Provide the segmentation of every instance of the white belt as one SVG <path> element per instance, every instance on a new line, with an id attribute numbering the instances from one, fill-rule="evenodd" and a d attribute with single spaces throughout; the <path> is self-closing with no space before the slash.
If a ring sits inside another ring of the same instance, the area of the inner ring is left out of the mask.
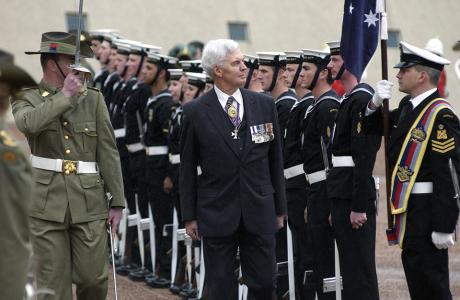
<path id="1" fill-rule="evenodd" d="M 306 174 L 306 178 L 310 185 L 311 184 L 312 184 L 326 180 L 326 172 L 325 170 L 321 170 L 310 174 Z"/>
<path id="2" fill-rule="evenodd" d="M 170 163 L 174 165 L 175 164 L 179 164 L 180 162 L 180 154 L 169 154 L 169 159 Z"/>
<path id="3" fill-rule="evenodd" d="M 285 179 L 290 179 L 297 176 L 304 174 L 303 165 L 304 164 L 300 164 L 286 169 L 284 169 L 284 175 Z"/>
<path id="4" fill-rule="evenodd" d="M 332 163 L 333 167 L 354 167 L 355 165 L 352 156 L 332 156 Z"/>
<path id="5" fill-rule="evenodd" d="M 433 193 L 433 183 L 431 182 L 415 182 L 411 191 L 411 194 L 428 194 Z"/>
<path id="6" fill-rule="evenodd" d="M 145 148 L 147 156 L 160 155 L 164 155 L 168 154 L 168 147 L 166 146 L 151 146 Z"/>
<path id="7" fill-rule="evenodd" d="M 115 129 L 114 132 L 116 138 L 121 138 L 126 136 L 126 130 L 125 128 L 121 128 L 119 129 Z"/>
<path id="8" fill-rule="evenodd" d="M 70 160 L 54 159 L 45 158 L 32 155 L 31 154 L 30 159 L 32 167 L 40 169 L 63 173 L 68 174 L 72 173 L 79 174 L 98 174 L 98 167 L 96 162 L 71 161 Z"/>
<path id="9" fill-rule="evenodd" d="M 142 143 L 134 143 L 136 144 L 132 144 L 126 145 L 127 148 L 130 153 L 134 153 L 144 149 L 144 145 L 143 147 Z"/>

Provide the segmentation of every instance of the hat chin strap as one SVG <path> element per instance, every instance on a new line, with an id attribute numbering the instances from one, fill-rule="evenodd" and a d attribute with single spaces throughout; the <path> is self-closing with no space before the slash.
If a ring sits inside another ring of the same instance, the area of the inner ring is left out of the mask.
<path id="1" fill-rule="evenodd" d="M 123 79 L 126 74 L 128 68 L 126 64 L 125 64 L 124 68 L 121 74 L 120 75 L 121 79 L 122 77 Z"/>
<path id="2" fill-rule="evenodd" d="M 139 76 L 140 71 L 141 71 L 144 60 L 146 55 L 145 56 L 145 52 L 142 52 L 141 57 L 141 59 L 138 67 L 134 77 L 138 78 Z"/>
<path id="3" fill-rule="evenodd" d="M 342 76 L 345 70 L 345 68 L 344 63 L 343 63 L 339 71 L 334 80 L 340 80 L 340 79 Z"/>
<path id="4" fill-rule="evenodd" d="M 273 75 L 271 84 L 268 90 L 266 91 L 271 92 L 273 90 L 277 82 L 278 72 L 279 74 L 280 66 L 278 65 L 276 65 L 275 68 Z"/>
<path id="5" fill-rule="evenodd" d="M 244 87 L 246 89 L 248 89 L 253 75 L 254 69 L 252 68 L 250 68 L 248 73 Z"/>
<path id="6" fill-rule="evenodd" d="M 59 65 L 57 60 L 56 55 L 52 55 L 52 58 L 56 65 L 59 71 L 62 76 L 63 80 L 64 78 L 65 80 L 66 76 Z"/>
<path id="7" fill-rule="evenodd" d="M 290 88 L 293 89 L 295 89 L 300 73 L 302 69 L 302 63 L 299 63 L 298 67 L 295 74 Z"/>

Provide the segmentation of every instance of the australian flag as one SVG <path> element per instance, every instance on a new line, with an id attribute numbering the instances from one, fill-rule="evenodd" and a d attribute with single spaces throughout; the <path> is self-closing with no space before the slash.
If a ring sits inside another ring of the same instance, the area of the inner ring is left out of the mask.
<path id="1" fill-rule="evenodd" d="M 341 55 L 344 61 L 345 67 L 348 71 L 355 75 L 358 81 L 360 81 L 362 74 L 373 55 L 377 47 L 378 42 L 379 24 L 379 14 L 376 12 L 377 8 L 377 0 L 345 0 L 340 49 Z"/>

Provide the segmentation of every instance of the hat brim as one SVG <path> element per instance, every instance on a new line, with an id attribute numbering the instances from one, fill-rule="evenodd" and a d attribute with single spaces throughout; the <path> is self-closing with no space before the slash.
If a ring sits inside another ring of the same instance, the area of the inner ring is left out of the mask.
<path id="1" fill-rule="evenodd" d="M 55 54 L 64 55 L 75 56 L 75 54 L 61 53 L 52 52 L 32 51 L 25 51 L 27 52 L 23 52 L 27 55 L 47 54 Z M 94 55 L 83 54 L 85 53 L 80 53 L 80 57 L 85 58 L 92 58 L 93 56 Z"/>
<path id="2" fill-rule="evenodd" d="M 7 63 L 9 64 L 0 64 L 0 82 L 5 82 L 9 85 L 14 88 L 31 87 L 38 85 L 37 84 L 28 73 L 21 68 L 13 64 Z"/>
<path id="3" fill-rule="evenodd" d="M 418 63 L 412 62 L 407 62 L 401 61 L 403 62 L 400 62 L 393 67 L 394 68 L 402 69 L 403 68 L 408 68 L 416 65 Z"/>

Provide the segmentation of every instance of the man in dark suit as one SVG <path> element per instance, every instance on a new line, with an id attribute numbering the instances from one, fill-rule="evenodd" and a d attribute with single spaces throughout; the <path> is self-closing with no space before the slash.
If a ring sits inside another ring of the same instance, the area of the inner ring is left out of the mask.
<path id="1" fill-rule="evenodd" d="M 181 148 L 180 191 L 183 218 L 187 234 L 196 240 L 203 237 L 204 257 L 207 284 L 210 299 L 237 299 L 237 282 L 234 273 L 238 248 L 242 267 L 243 280 L 249 289 L 249 299 L 271 299 L 274 290 L 275 268 L 275 232 L 282 227 L 286 212 L 285 185 L 283 175 L 283 163 L 280 133 L 275 104 L 269 97 L 240 88 L 245 82 L 245 67 L 242 54 L 237 43 L 231 40 L 212 40 L 205 46 L 202 61 L 204 69 L 213 77 L 215 85 L 211 91 L 184 106 L 184 117 L 180 144 Z M 198 177 L 197 166 L 201 166 L 202 174 Z"/>
<path id="2" fill-rule="evenodd" d="M 450 300 L 452 296 L 449 287 L 448 250 L 454 243 L 454 232 L 459 212 L 453 180 L 449 166 L 450 159 L 459 171 L 459 155 L 460 127 L 458 118 L 450 105 L 440 97 L 437 86 L 441 72 L 449 61 L 428 51 L 400 41 L 401 61 L 394 67 L 400 69 L 397 75 L 400 91 L 408 95 L 400 101 L 399 107 L 390 114 L 391 123 L 388 157 L 392 177 L 391 182 L 392 191 L 391 200 L 394 219 L 393 229 L 388 232 L 388 241 L 393 244 L 398 243 L 402 249 L 402 261 L 411 298 L 415 300 L 435 299 Z M 363 113 L 367 116 L 363 125 L 367 132 L 382 128 L 380 113 L 372 113 L 382 105 L 383 99 L 391 98 L 391 82 L 381 80 L 377 85 L 375 94 Z"/>

